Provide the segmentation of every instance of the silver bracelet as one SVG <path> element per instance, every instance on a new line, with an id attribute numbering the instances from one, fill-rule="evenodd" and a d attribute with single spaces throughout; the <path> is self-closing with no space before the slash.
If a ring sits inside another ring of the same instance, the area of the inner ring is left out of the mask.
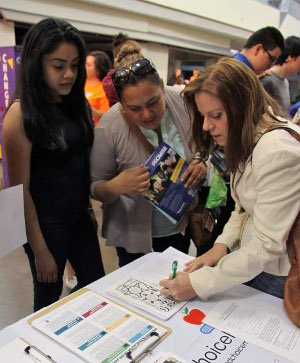
<path id="1" fill-rule="evenodd" d="M 193 159 L 194 160 L 199 160 L 199 163 L 202 162 L 207 166 L 206 162 L 201 158 L 199 153 L 196 153 Z"/>

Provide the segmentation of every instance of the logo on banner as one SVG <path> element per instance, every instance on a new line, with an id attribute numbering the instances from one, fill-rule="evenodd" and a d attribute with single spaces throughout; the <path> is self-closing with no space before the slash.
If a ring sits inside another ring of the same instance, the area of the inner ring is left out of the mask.
<path id="1" fill-rule="evenodd" d="M 215 328 L 206 324 L 203 324 L 200 329 L 200 333 L 201 332 L 204 334 L 211 334 L 212 332 Z"/>
<path id="2" fill-rule="evenodd" d="M 8 54 L 4 53 L 1 60 L 2 60 L 3 80 L 3 88 L 4 92 L 5 106 L 7 107 L 9 103 L 10 94 L 9 91 L 8 69 L 8 64 L 13 71 L 13 60 L 12 58 L 6 59 L 7 55 Z"/>
<path id="3" fill-rule="evenodd" d="M 192 359 L 193 363 L 209 363 L 211 362 L 234 363 L 235 360 L 239 358 L 239 356 L 249 344 L 244 340 L 238 347 L 234 348 L 234 352 L 230 353 L 228 351 L 230 347 L 233 343 L 235 339 L 235 337 L 227 333 L 221 332 L 224 334 L 218 338 L 215 342 L 208 345 L 206 345 L 207 350 L 202 354 L 200 358 Z M 238 360 L 241 362 L 243 360 Z"/>
<path id="4" fill-rule="evenodd" d="M 11 58 L 7 60 L 7 61 L 13 71 L 13 59 Z"/>

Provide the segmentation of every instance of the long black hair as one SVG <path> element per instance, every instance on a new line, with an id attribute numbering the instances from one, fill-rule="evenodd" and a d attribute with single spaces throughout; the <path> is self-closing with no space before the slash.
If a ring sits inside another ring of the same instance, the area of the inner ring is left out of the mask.
<path id="1" fill-rule="evenodd" d="M 24 126 L 26 135 L 31 142 L 53 150 L 58 149 L 64 150 L 67 148 L 62 125 L 58 121 L 52 106 L 54 102 L 43 76 L 43 56 L 52 53 L 61 43 L 69 43 L 73 44 L 77 47 L 79 55 L 78 74 L 75 82 L 69 94 L 63 97 L 63 102 L 67 104 L 70 111 L 70 118 L 75 122 L 81 125 L 84 138 L 84 143 L 88 146 L 92 145 L 93 141 L 93 129 L 90 118 L 84 92 L 84 84 L 86 79 L 85 60 L 85 43 L 78 30 L 67 22 L 61 19 L 47 18 L 34 25 L 27 33 L 23 43 L 17 86 L 13 100 L 20 99 Z"/>

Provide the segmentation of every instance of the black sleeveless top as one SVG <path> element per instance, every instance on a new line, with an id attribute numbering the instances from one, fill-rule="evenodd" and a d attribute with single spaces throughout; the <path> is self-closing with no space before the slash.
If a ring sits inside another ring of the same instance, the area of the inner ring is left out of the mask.
<path id="1" fill-rule="evenodd" d="M 53 105 L 57 119 L 63 126 L 64 133 L 67 146 L 67 151 L 57 150 L 50 150 L 42 146 L 34 144 L 32 145 L 31 158 L 30 191 L 37 213 L 39 217 L 48 216 L 61 218 L 64 217 L 70 217 L 79 213 L 88 207 L 90 178 L 89 173 L 89 162 L 87 146 L 84 143 L 83 132 L 81 126 L 72 121 L 70 110 L 66 104 L 62 103 Z"/>

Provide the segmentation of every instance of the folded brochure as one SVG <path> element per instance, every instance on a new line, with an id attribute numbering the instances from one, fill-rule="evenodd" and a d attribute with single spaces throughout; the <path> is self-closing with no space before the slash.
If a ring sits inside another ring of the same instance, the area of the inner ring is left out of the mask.
<path id="1" fill-rule="evenodd" d="M 172 148 L 167 143 L 162 142 L 144 165 L 149 167 L 150 179 L 150 186 L 148 190 L 142 194 L 149 201 L 174 223 L 179 222 L 187 208 L 192 202 L 200 186 L 200 184 L 190 188 L 184 188 L 185 179 L 182 183 L 181 178 L 189 164 Z"/>

